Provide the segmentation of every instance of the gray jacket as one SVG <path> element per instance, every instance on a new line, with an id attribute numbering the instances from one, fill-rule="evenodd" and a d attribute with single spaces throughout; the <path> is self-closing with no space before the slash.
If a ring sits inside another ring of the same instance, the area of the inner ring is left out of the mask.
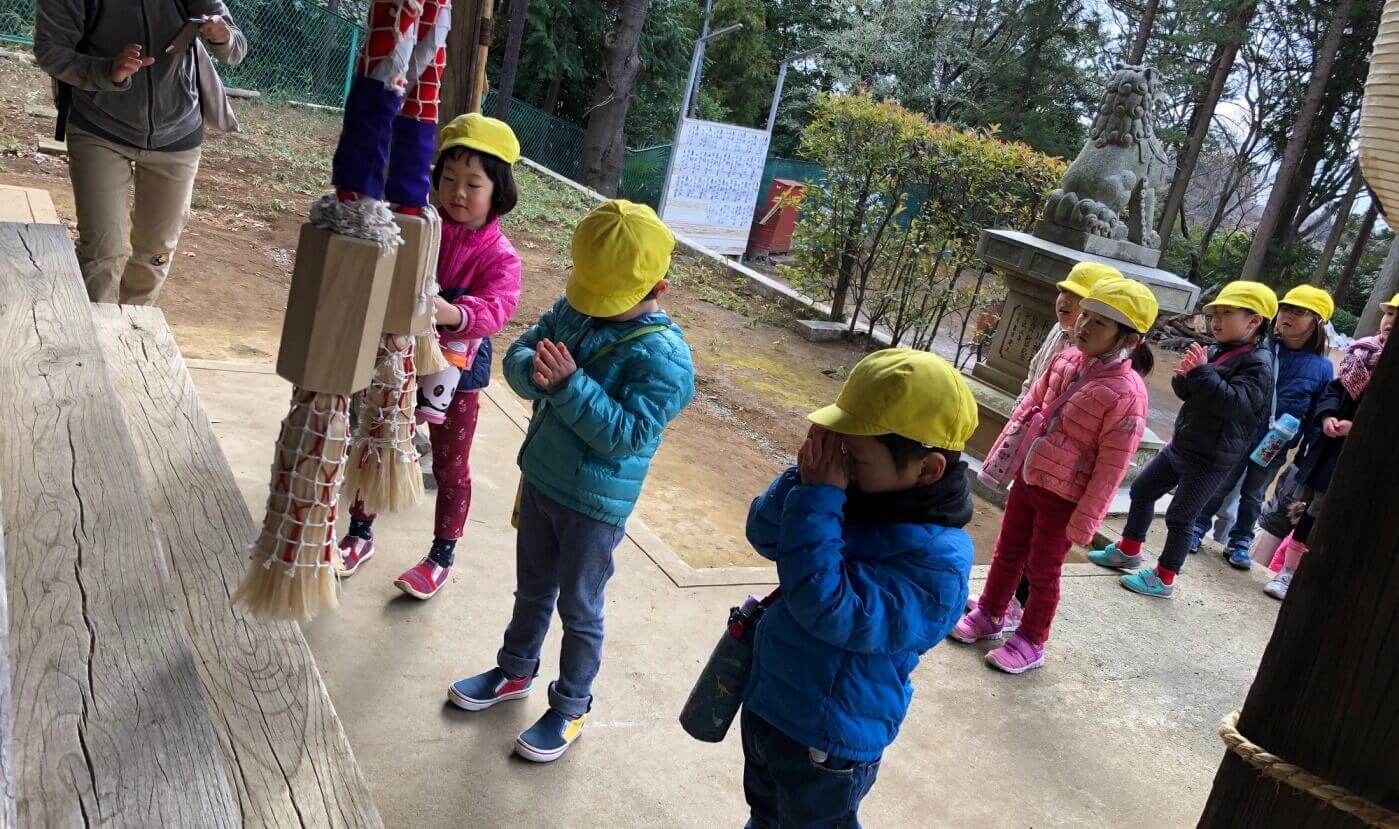
<path id="1" fill-rule="evenodd" d="M 147 149 L 164 148 L 199 131 L 202 123 L 193 49 L 178 55 L 165 55 L 165 50 L 181 29 L 186 16 L 220 15 L 228 22 L 231 36 L 226 44 L 205 43 L 214 56 L 231 66 L 239 64 L 247 51 L 246 39 L 232 21 L 222 0 L 38 0 L 34 40 L 35 56 L 40 67 L 51 76 L 73 87 L 72 110 L 74 117 L 131 146 Z M 131 44 L 141 45 L 143 55 L 157 60 L 118 86 L 109 79 L 110 60 Z M 76 50 L 84 29 L 85 3 L 95 3 L 99 11 L 85 55 Z"/>

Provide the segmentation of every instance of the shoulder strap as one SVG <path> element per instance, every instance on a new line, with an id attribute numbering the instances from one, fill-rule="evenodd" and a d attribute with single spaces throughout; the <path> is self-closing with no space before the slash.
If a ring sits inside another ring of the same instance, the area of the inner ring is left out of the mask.
<path id="1" fill-rule="evenodd" d="M 1236 356 L 1238 356 L 1252 350 L 1256 347 L 1256 343 L 1246 343 L 1227 351 L 1210 361 L 1213 365 L 1217 366 L 1221 365 Z"/>
<path id="2" fill-rule="evenodd" d="M 1268 424 L 1270 428 L 1275 424 L 1277 416 L 1277 401 L 1278 385 L 1280 370 L 1280 359 L 1278 351 L 1278 344 L 1275 340 L 1271 347 L 1267 349 L 1271 358 L 1272 378 L 1272 393 L 1270 414 Z"/>
<path id="3" fill-rule="evenodd" d="M 1126 358 L 1120 358 L 1110 363 L 1099 361 L 1085 370 L 1063 391 L 1047 404 L 1040 409 L 1039 413 L 1046 422 L 1066 403 L 1079 388 L 1096 377 L 1109 367 L 1116 365 Z"/>
<path id="4" fill-rule="evenodd" d="M 601 348 L 579 367 L 584 368 L 594 363 L 613 351 L 618 346 L 627 342 L 639 339 L 645 336 L 666 330 L 669 326 L 662 324 L 652 324 L 639 327 L 629 332 L 613 342 Z"/>

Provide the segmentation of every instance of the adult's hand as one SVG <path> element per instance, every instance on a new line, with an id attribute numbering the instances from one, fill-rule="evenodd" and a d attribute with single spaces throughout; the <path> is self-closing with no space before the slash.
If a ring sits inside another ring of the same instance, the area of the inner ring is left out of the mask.
<path id="1" fill-rule="evenodd" d="M 110 62 L 109 79 L 115 84 L 123 84 L 140 69 L 151 66 L 155 62 L 153 58 L 141 56 L 142 48 L 139 44 L 130 44 Z"/>
<path id="2" fill-rule="evenodd" d="M 207 42 L 213 45 L 226 45 L 231 38 L 231 33 L 225 20 L 220 15 L 204 16 L 204 22 L 199 31 L 200 36 Z"/>

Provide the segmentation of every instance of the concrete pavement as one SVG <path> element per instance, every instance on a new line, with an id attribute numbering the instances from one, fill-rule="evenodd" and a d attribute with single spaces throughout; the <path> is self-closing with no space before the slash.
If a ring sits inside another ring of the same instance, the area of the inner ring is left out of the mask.
<path id="1" fill-rule="evenodd" d="M 496 385 L 483 403 L 473 462 L 475 503 L 450 586 L 428 604 L 406 598 L 391 583 L 424 554 L 431 539 L 431 501 L 376 524 L 379 553 L 343 589 L 340 608 L 305 626 L 305 633 L 387 827 L 741 826 L 745 818 L 737 728 L 720 746 L 697 743 L 679 729 L 675 717 L 732 604 L 772 582 L 771 572 L 747 570 L 714 574 L 690 571 L 664 547 L 665 527 L 633 527 L 618 554 L 617 575 L 609 587 L 607 649 L 594 711 L 582 740 L 554 766 L 534 766 L 511 756 L 512 740 L 546 708 L 542 685 L 531 699 L 472 715 L 445 705 L 445 688 L 455 679 L 491 667 L 513 601 L 513 534 L 508 521 L 518 474 L 514 462 L 525 412 L 506 390 Z M 1093 565 L 1072 565 L 1044 669 L 1017 678 L 994 673 L 981 660 L 982 648 L 945 643 L 926 655 L 915 677 L 916 700 L 861 815 L 868 827 L 1193 826 L 1224 748 L 1213 732 L 1219 717 L 1240 706 L 1272 628 L 1278 604 L 1261 593 L 1264 574 L 1234 572 L 1216 555 L 1193 556 L 1173 601 L 1138 598 Z M 273 442 L 291 390 L 269 367 L 191 362 L 192 375 L 255 518 L 261 519 Z M 558 622 L 545 648 L 543 680 L 557 663 Z"/>

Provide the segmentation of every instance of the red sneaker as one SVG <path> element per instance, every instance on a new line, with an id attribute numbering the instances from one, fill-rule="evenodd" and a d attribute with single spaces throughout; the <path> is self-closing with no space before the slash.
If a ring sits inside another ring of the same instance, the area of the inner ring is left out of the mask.
<path id="1" fill-rule="evenodd" d="M 446 585 L 451 571 L 451 567 L 443 567 L 428 558 L 424 558 L 420 563 L 405 572 L 394 582 L 395 586 L 409 595 L 422 600 L 429 600 Z"/>
<path id="2" fill-rule="evenodd" d="M 339 544 L 339 548 L 343 564 L 343 568 L 338 572 L 339 578 L 348 578 L 354 575 L 360 567 L 372 557 L 375 551 L 373 540 L 365 540 L 353 535 L 346 535 Z"/>

